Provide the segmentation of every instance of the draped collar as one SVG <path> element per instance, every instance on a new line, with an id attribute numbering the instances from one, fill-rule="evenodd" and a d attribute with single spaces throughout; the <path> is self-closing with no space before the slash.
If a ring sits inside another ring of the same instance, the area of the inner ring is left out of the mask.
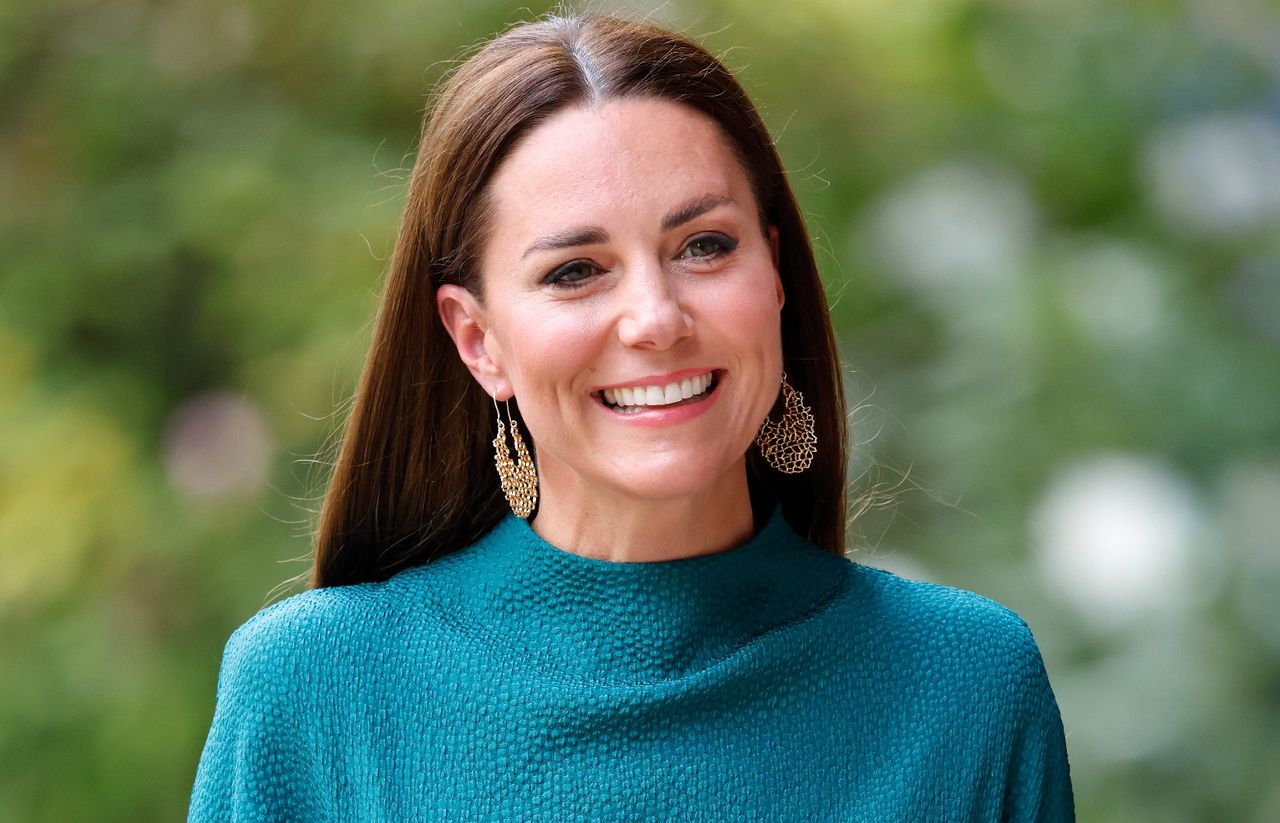
<path id="1" fill-rule="evenodd" d="M 509 513 L 482 539 L 451 557 L 449 620 L 474 641 L 493 644 L 549 675 L 595 682 L 653 683 L 688 676 L 727 659 L 765 635 L 808 617 L 831 600 L 847 580 L 849 562 L 805 541 L 789 525 L 776 503 L 764 526 L 744 543 L 719 552 L 654 562 L 621 562 L 598 559 L 559 548 L 542 539 L 527 522 Z"/>

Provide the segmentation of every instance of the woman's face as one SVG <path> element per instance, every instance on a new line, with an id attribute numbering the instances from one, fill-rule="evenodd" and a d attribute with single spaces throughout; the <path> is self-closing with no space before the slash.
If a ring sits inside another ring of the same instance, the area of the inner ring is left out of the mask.
<path id="1" fill-rule="evenodd" d="M 688 107 L 657 98 L 638 98 L 562 110 L 529 133 L 505 160 L 491 182 L 492 232 L 481 254 L 483 304 L 457 285 L 440 287 L 437 305 L 464 361 L 491 396 L 517 404 L 535 446 L 543 501 L 556 495 L 572 506 L 575 497 L 605 493 L 655 500 L 744 488 L 744 455 L 777 396 L 781 377 L 780 309 L 785 299 L 777 267 L 777 229 L 762 230 L 750 182 L 713 120 Z"/>

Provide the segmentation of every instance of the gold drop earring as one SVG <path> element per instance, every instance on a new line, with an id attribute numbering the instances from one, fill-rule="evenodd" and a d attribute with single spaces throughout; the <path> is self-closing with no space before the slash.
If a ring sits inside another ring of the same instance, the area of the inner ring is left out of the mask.
<path id="1" fill-rule="evenodd" d="M 510 421 L 511 435 L 517 458 L 513 461 L 506 442 L 506 428 L 494 396 L 493 399 L 497 423 L 497 433 L 493 443 L 495 450 L 495 463 L 503 492 L 513 512 L 522 519 L 527 519 L 536 505 L 538 493 L 537 472 L 515 420 L 511 415 L 508 401 L 504 401 Z"/>
<path id="2" fill-rule="evenodd" d="M 784 398 L 785 411 L 781 420 L 776 423 L 767 417 L 758 432 L 755 441 L 764 459 L 777 471 L 788 474 L 796 474 L 804 471 L 810 466 L 816 453 L 815 419 L 802 394 L 788 383 L 784 370 L 781 386 Z"/>

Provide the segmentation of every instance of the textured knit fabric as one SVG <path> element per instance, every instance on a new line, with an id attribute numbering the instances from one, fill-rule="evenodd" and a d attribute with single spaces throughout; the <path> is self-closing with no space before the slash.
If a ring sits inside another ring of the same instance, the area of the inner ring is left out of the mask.
<path id="1" fill-rule="evenodd" d="M 512 514 L 471 547 L 380 582 L 307 591 L 265 608 L 233 633 L 223 654 L 213 721 L 195 777 L 189 820 L 207 821 L 1073 821 L 1074 807 L 1062 720 L 1036 643 L 1023 619 L 1003 605 L 964 590 L 906 579 L 825 552 L 797 536 L 777 509 L 750 541 L 720 553 L 660 562 L 611 562 L 552 547 Z"/>

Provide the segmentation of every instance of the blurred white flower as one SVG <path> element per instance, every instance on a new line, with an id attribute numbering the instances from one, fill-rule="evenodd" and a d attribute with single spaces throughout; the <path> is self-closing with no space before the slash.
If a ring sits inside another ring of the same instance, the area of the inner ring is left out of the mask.
<path id="1" fill-rule="evenodd" d="M 1211 115 L 1185 122 L 1167 125 L 1155 132 L 1146 148 L 1145 166 L 1148 185 L 1156 206 L 1173 225 L 1206 234 L 1226 234 L 1254 229 L 1280 216 L 1280 125 L 1267 118 L 1244 113 Z"/>
<path id="2" fill-rule="evenodd" d="M 1048 588 L 1077 610 L 1083 619 L 1102 631 L 1124 628 L 1153 615 L 1174 616 L 1196 605 L 1206 594 L 1193 572 L 1192 552 L 1198 547 L 1202 520 L 1196 500 L 1185 484 L 1168 469 L 1155 461 L 1127 455 L 1098 455 L 1069 466 L 1050 482 L 1032 512 L 1030 526 L 1038 555 L 1039 568 Z"/>
<path id="3" fill-rule="evenodd" d="M 874 209 L 869 226 L 872 249 L 889 272 L 902 277 L 906 285 L 928 294 L 948 285 L 966 286 L 978 283 L 999 283 L 1016 276 L 1033 242 L 1038 220 L 1036 207 L 1019 177 L 1000 166 L 958 161 L 920 172 L 888 193 Z"/>
<path id="4" fill-rule="evenodd" d="M 1274 457 L 1269 460 L 1261 458 L 1233 462 L 1226 468 L 1221 481 L 1222 504 L 1234 545 L 1248 568 L 1280 572 L 1280 457 Z"/>
<path id="5" fill-rule="evenodd" d="M 1225 539 L 1239 557 L 1241 571 L 1237 604 L 1249 625 L 1274 649 L 1280 652 L 1280 461 L 1273 458 L 1270 462 L 1260 459 L 1235 462 L 1228 466 L 1220 484 L 1220 497 Z"/>
<path id="6" fill-rule="evenodd" d="M 250 400 L 226 393 L 208 393 L 186 402 L 173 413 L 167 424 L 163 440 L 164 458 L 170 482 L 181 493 L 194 498 L 246 497 L 258 491 L 266 480 L 274 441 L 259 409 Z"/>
<path id="7" fill-rule="evenodd" d="M 1142 341 L 1158 330 L 1168 310 L 1168 301 L 1165 274 L 1152 259 L 1130 244 L 1112 238 L 1086 238 L 1070 246 L 1060 265 L 1060 289 L 1065 307 L 1077 322 L 1101 343 L 1131 344 Z"/>

